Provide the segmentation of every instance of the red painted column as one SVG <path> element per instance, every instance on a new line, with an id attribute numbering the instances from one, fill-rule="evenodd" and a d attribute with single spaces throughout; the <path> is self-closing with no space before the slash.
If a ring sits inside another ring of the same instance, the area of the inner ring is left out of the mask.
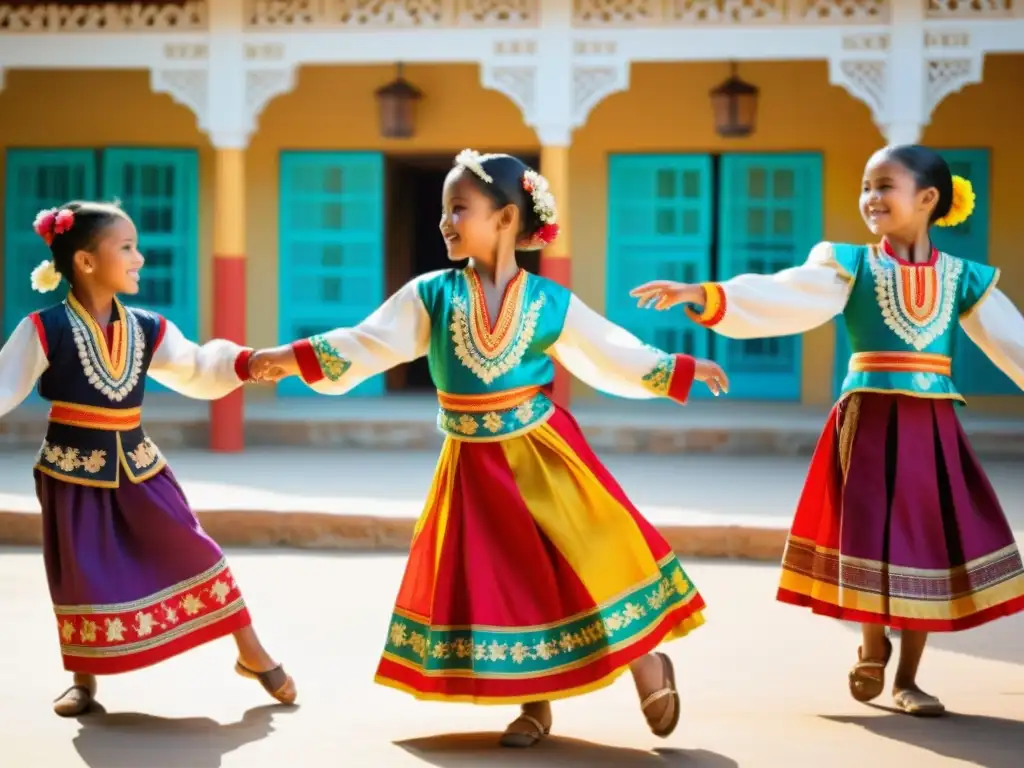
<path id="1" fill-rule="evenodd" d="M 551 191 L 555 198 L 558 215 L 559 236 L 554 243 L 543 251 L 540 268 L 541 275 L 567 288 L 571 288 L 571 235 L 569 211 L 569 146 L 543 145 L 541 151 L 541 173 L 547 178 Z M 553 396 L 556 403 L 567 409 L 571 400 L 571 377 L 565 369 L 556 364 L 556 371 Z"/>
<path id="2" fill-rule="evenodd" d="M 246 278 L 245 235 L 244 150 L 233 148 L 216 149 L 213 279 L 213 336 L 244 345 L 246 337 Z M 244 448 L 244 394 L 241 388 L 226 397 L 211 403 L 210 418 L 210 449 L 219 452 L 241 452 Z"/>

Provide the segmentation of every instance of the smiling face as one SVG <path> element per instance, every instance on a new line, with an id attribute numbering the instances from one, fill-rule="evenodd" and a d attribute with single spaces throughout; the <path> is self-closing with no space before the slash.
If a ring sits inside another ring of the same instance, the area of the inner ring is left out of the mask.
<path id="1" fill-rule="evenodd" d="M 111 223 L 105 227 L 90 251 L 80 251 L 75 254 L 76 274 L 111 292 L 132 295 L 139 293 L 139 272 L 144 264 L 144 259 L 137 247 L 138 237 L 135 225 L 127 216 L 119 215 L 112 218 Z"/>
<path id="2" fill-rule="evenodd" d="M 492 200 L 480 190 L 479 186 L 471 176 L 473 172 L 457 166 L 446 177 L 442 198 L 442 214 L 439 227 L 446 244 L 449 259 L 456 261 L 473 257 L 482 258 L 494 252 L 497 248 L 501 232 L 508 227 L 500 209 L 496 209 Z"/>
<path id="3" fill-rule="evenodd" d="M 906 167 L 892 159 L 882 150 L 874 154 L 865 168 L 859 202 L 861 214 L 870 231 L 879 237 L 896 236 L 912 241 L 922 229 L 927 228 L 930 214 L 937 202 L 938 192 L 934 187 L 919 189 L 915 177 Z"/>

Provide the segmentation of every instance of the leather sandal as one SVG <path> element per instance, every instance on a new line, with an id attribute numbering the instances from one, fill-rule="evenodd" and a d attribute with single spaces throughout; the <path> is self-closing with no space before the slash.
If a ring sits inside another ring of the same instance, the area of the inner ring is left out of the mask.
<path id="1" fill-rule="evenodd" d="M 661 662 L 663 666 L 663 687 L 648 695 L 641 703 L 641 707 L 648 725 L 653 734 L 661 738 L 665 738 L 672 734 L 677 727 L 680 717 L 680 702 L 675 677 L 674 668 L 670 659 L 665 653 L 659 653 L 654 654 Z M 669 700 L 666 707 L 657 720 L 647 713 L 650 706 L 668 696 Z"/>
<path id="2" fill-rule="evenodd" d="M 894 689 L 893 694 L 894 703 L 899 712 L 918 717 L 937 717 L 945 714 L 945 707 L 939 699 L 918 689 Z"/>
<path id="3" fill-rule="evenodd" d="M 850 693 L 855 700 L 862 703 L 870 702 L 882 694 L 885 688 L 885 670 L 893 652 L 893 647 L 890 639 L 885 637 L 885 653 L 883 659 L 867 659 L 863 657 L 863 647 L 858 647 L 858 661 L 849 672 L 848 676 Z M 877 672 L 877 674 L 865 674 L 869 670 Z"/>
<path id="4" fill-rule="evenodd" d="M 288 705 L 294 704 L 297 697 L 297 690 L 293 678 L 287 674 L 281 664 L 269 670 L 262 672 L 257 672 L 248 668 L 240 660 L 235 663 L 235 672 L 245 678 L 255 680 L 260 683 L 264 690 L 280 703 Z"/>
<path id="5" fill-rule="evenodd" d="M 500 746 L 511 748 L 528 748 L 533 746 L 550 733 L 550 727 L 545 727 L 538 719 L 522 712 L 509 726 L 510 728 L 517 723 L 525 723 L 532 728 L 527 731 L 506 731 L 499 740 Z"/>
<path id="6" fill-rule="evenodd" d="M 89 686 L 75 684 L 70 687 L 54 700 L 54 712 L 60 717 L 76 717 L 86 713 L 92 706 L 94 699 L 94 692 Z"/>

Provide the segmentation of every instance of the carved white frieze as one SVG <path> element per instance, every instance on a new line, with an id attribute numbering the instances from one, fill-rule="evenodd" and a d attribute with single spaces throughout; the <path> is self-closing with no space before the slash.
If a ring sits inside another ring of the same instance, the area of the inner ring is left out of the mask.
<path id="1" fill-rule="evenodd" d="M 539 26 L 539 0 L 330 0 L 245 0 L 245 22 L 250 29 L 305 30 L 341 27 L 354 30 L 391 28 L 444 28 L 465 27 L 482 28 Z"/>
<path id="2" fill-rule="evenodd" d="M 0 33 L 62 33 L 174 32 L 206 30 L 208 18 L 208 0 L 198 0 L 172 4 L 156 4 L 132 2 L 84 2 L 80 4 L 36 3 L 6 3 L 0 0 Z"/>
<path id="3" fill-rule="evenodd" d="M 1003 18 L 1013 16 L 1014 2 L 1020 0 L 925 0 L 925 17 L 931 19 L 964 19 L 979 20 Z"/>

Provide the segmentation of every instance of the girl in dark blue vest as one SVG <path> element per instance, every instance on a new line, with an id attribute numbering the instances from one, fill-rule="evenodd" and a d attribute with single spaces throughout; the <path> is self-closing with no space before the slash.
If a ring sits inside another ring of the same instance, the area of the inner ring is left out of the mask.
<path id="1" fill-rule="evenodd" d="M 0 353 L 0 416 L 23 402 L 37 382 L 41 396 L 51 402 L 48 429 L 34 469 L 43 522 L 44 557 L 65 669 L 74 674 L 73 685 L 55 701 L 56 713 L 73 717 L 88 710 L 96 693 L 96 676 L 141 669 L 225 635 L 233 634 L 239 650 L 236 672 L 259 681 L 276 700 L 291 704 L 297 695 L 294 682 L 259 643 L 244 601 L 218 545 L 204 532 L 160 452 L 141 427 L 141 413 L 146 375 L 189 397 L 213 400 L 227 395 L 248 380 L 251 351 L 221 339 L 199 346 L 186 339 L 175 325 L 159 315 L 122 305 L 116 294 L 138 294 L 142 259 L 135 224 L 117 205 L 79 201 L 39 213 L 33 226 L 50 248 L 52 258 L 33 270 L 32 285 L 39 292 L 55 291 L 65 279 L 71 287 L 64 302 L 28 316 L 18 325 Z"/>

